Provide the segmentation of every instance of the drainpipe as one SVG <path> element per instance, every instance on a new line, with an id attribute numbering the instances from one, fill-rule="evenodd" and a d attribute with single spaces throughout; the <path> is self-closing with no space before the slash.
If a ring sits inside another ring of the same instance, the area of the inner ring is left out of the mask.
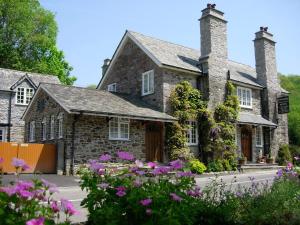
<path id="1" fill-rule="evenodd" d="M 7 141 L 10 142 L 11 136 L 11 113 L 12 109 L 11 111 L 12 103 L 12 98 L 13 92 L 10 92 L 9 102 L 8 113 L 8 130 L 7 137 Z"/>
<path id="2" fill-rule="evenodd" d="M 75 137 L 76 127 L 76 123 L 78 119 L 81 114 L 75 114 L 73 118 L 72 127 L 72 140 L 71 157 L 71 166 L 70 171 L 71 175 L 74 175 L 75 159 Z"/>

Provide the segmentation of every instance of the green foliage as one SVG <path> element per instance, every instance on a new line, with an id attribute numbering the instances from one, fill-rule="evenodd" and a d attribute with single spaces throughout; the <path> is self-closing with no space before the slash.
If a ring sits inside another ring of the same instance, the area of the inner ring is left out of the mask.
<path id="1" fill-rule="evenodd" d="M 170 100 L 172 115 L 178 119 L 178 122 L 173 123 L 166 126 L 166 144 L 171 159 L 175 159 L 179 158 L 184 159 L 189 159 L 193 156 L 186 144 L 186 132 L 188 128 L 187 121 L 192 119 L 196 120 L 199 112 L 201 110 L 205 107 L 204 103 L 201 99 L 201 95 L 199 90 L 193 88 L 188 81 L 183 81 L 176 85 L 175 89 L 171 93 Z"/>
<path id="2" fill-rule="evenodd" d="M 292 162 L 292 158 L 291 153 L 289 149 L 289 145 L 285 144 L 286 145 L 281 145 L 278 152 L 277 160 L 280 166 L 281 165 L 286 165 L 287 162 Z"/>
<path id="3" fill-rule="evenodd" d="M 77 78 L 69 76 L 72 68 L 65 60 L 63 52 L 57 49 L 56 44 L 57 30 L 58 30 L 53 13 L 42 8 L 38 0 L 26 0 L 22 1 L 16 0 L 0 0 L 0 67 L 13 69 L 31 72 L 35 72 L 48 74 L 52 74 L 58 77 L 63 84 L 72 84 Z"/>
<path id="4" fill-rule="evenodd" d="M 290 106 L 290 111 L 288 115 L 289 139 L 291 144 L 300 146 L 300 103 L 299 105 L 300 99 L 300 76 L 298 75 L 289 75 L 287 76 L 280 74 L 279 75 L 281 82 L 281 86 L 285 89 L 290 92 L 289 98 Z"/>
<path id="5" fill-rule="evenodd" d="M 207 171 L 210 172 L 220 172 L 224 171 L 223 160 L 219 159 L 211 161 L 210 161 L 207 166 Z"/>
<path id="6" fill-rule="evenodd" d="M 193 173 L 201 174 L 204 173 L 207 169 L 205 165 L 197 159 L 193 159 L 189 161 L 188 165 L 190 169 Z"/>

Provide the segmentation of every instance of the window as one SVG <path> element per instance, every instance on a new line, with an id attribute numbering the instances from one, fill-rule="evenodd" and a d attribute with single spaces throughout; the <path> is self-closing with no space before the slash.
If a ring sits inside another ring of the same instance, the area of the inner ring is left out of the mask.
<path id="1" fill-rule="evenodd" d="M 147 95 L 153 93 L 154 93 L 154 70 L 149 70 L 151 71 L 148 71 L 142 74 L 142 95 Z"/>
<path id="2" fill-rule="evenodd" d="M 5 142 L 6 140 L 6 128 L 4 127 L 0 127 L 0 142 Z"/>
<path id="3" fill-rule="evenodd" d="M 35 121 L 31 121 L 29 125 L 29 141 L 31 142 L 35 141 Z"/>
<path id="4" fill-rule="evenodd" d="M 54 139 L 55 135 L 55 118 L 53 114 L 50 119 L 50 139 Z"/>
<path id="5" fill-rule="evenodd" d="M 129 119 L 123 118 L 112 118 L 109 122 L 109 139 L 112 140 L 129 140 Z"/>
<path id="6" fill-rule="evenodd" d="M 58 136 L 59 138 L 63 138 L 63 113 L 59 113 L 58 118 Z"/>
<path id="7" fill-rule="evenodd" d="M 260 126 L 259 125 L 256 129 L 256 146 L 258 147 L 262 147 L 263 145 L 263 136 L 262 127 Z"/>
<path id="8" fill-rule="evenodd" d="M 108 87 L 108 91 L 111 92 L 116 92 L 116 90 L 117 84 L 115 83 L 111 84 L 109 84 Z"/>
<path id="9" fill-rule="evenodd" d="M 252 93 L 251 89 L 247 88 L 238 87 L 237 90 L 237 94 L 239 99 L 240 105 L 241 107 L 248 108 L 252 108 Z"/>
<path id="10" fill-rule="evenodd" d="M 197 145 L 198 143 L 198 137 L 197 122 L 195 121 L 188 121 L 187 124 L 189 127 L 186 134 L 187 142 L 188 145 Z"/>
<path id="11" fill-rule="evenodd" d="M 46 140 L 47 138 L 47 122 L 45 116 L 42 121 L 42 125 L 41 123 L 42 127 L 42 140 Z"/>
<path id="12" fill-rule="evenodd" d="M 16 104 L 24 105 L 28 105 L 30 102 L 33 96 L 34 92 L 35 91 L 31 88 L 28 88 L 20 87 L 17 89 L 16 100 Z"/>

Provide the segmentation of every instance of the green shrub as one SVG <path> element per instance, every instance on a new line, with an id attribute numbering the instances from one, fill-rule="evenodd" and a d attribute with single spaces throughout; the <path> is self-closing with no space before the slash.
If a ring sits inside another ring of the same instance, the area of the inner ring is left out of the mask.
<path id="1" fill-rule="evenodd" d="M 197 159 L 193 159 L 189 161 L 189 167 L 193 173 L 201 174 L 207 170 L 206 166 L 201 162 Z"/>
<path id="2" fill-rule="evenodd" d="M 293 160 L 293 164 L 298 165 L 296 166 L 300 166 L 300 146 L 294 145 L 290 145 L 289 147 Z"/>
<path id="3" fill-rule="evenodd" d="M 223 159 L 222 162 L 223 167 L 225 171 L 232 171 L 232 167 L 229 160 L 225 159 Z"/>
<path id="4" fill-rule="evenodd" d="M 291 153 L 289 149 L 289 145 L 285 144 L 286 145 L 281 145 L 279 149 L 277 160 L 277 161 L 279 164 L 280 165 L 286 165 L 287 162 L 292 162 L 292 158 Z"/>
<path id="5" fill-rule="evenodd" d="M 207 171 L 210 172 L 219 172 L 224 171 L 223 163 L 222 160 L 218 159 L 219 160 L 215 160 L 208 163 L 207 167 Z"/>

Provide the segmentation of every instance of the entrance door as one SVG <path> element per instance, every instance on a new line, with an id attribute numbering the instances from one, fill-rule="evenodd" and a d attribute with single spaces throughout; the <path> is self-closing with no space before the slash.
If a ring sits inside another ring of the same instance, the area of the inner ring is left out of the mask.
<path id="1" fill-rule="evenodd" d="M 241 142 L 242 152 L 245 158 L 246 157 L 247 157 L 247 161 L 252 161 L 252 133 L 251 129 L 243 128 L 242 127 L 241 134 Z"/>
<path id="2" fill-rule="evenodd" d="M 146 150 L 146 160 L 149 161 L 157 161 L 162 162 L 163 158 L 163 147 L 162 128 L 162 123 L 160 122 L 151 122 L 146 124 L 145 146 Z"/>

